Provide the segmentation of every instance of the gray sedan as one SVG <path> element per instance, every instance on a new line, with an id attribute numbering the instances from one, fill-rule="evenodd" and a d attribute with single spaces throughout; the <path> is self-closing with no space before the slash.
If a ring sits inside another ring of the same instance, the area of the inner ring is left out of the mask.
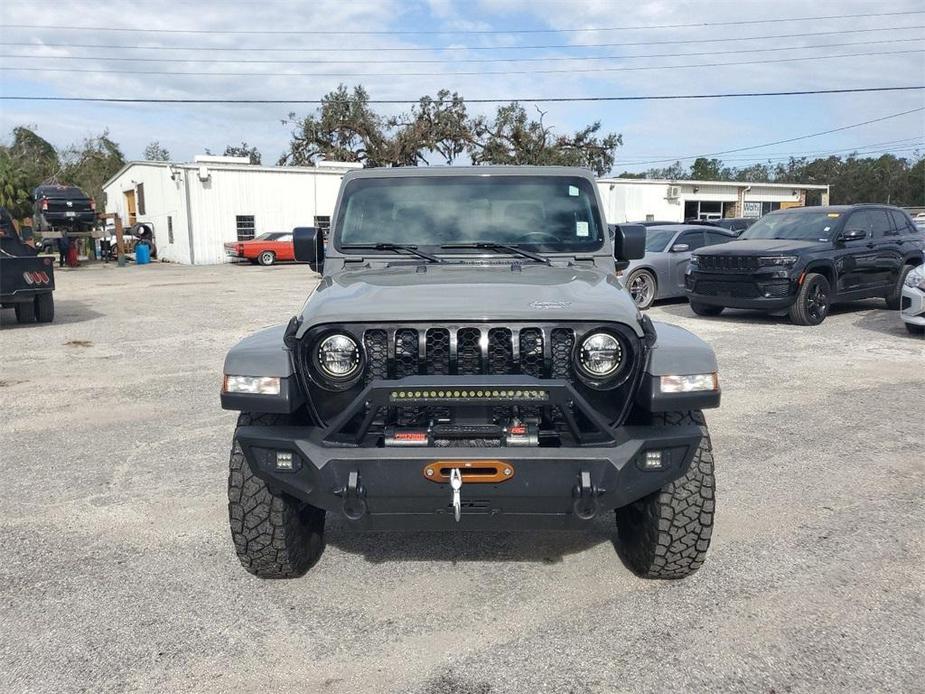
<path id="1" fill-rule="evenodd" d="M 685 224 L 671 224 L 647 228 L 646 256 L 642 259 L 633 261 L 624 272 L 625 284 L 639 309 L 646 309 L 657 299 L 684 296 L 685 274 L 692 252 L 705 246 L 729 242 L 736 239 L 736 234 L 725 229 Z"/>

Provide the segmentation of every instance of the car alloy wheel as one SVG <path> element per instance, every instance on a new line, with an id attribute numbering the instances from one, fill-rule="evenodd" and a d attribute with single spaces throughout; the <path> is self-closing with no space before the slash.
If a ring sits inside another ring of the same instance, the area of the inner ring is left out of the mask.
<path id="1" fill-rule="evenodd" d="M 265 251 L 260 254 L 259 259 L 259 263 L 264 266 L 268 266 L 273 264 L 275 260 L 275 255 L 269 251 Z"/>
<path id="2" fill-rule="evenodd" d="M 810 290 L 806 299 L 806 307 L 807 313 L 815 325 L 821 323 L 827 315 L 828 301 L 827 293 L 820 283 L 816 283 Z"/>
<path id="3" fill-rule="evenodd" d="M 640 271 L 630 276 L 629 283 L 629 291 L 637 307 L 641 309 L 646 309 L 651 305 L 655 297 L 655 284 L 653 276 L 648 271 Z"/>

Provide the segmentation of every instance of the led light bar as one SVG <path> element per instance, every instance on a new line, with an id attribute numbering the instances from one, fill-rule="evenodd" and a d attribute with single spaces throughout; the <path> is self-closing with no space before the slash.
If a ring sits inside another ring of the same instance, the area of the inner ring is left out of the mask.
<path id="1" fill-rule="evenodd" d="M 457 388 L 436 389 L 432 388 L 406 389 L 394 390 L 390 392 L 390 401 L 395 402 L 409 401 L 414 402 L 439 402 L 456 401 L 473 402 L 506 400 L 540 402 L 549 400 L 549 392 L 545 390 L 529 389 Z"/>
<path id="2" fill-rule="evenodd" d="M 680 393 L 718 391 L 718 375 L 715 373 L 687 375 L 664 375 L 660 377 L 660 389 L 662 393 Z"/>
<path id="3" fill-rule="evenodd" d="M 281 382 L 279 377 L 255 377 L 247 376 L 225 375 L 224 382 L 224 392 L 229 393 L 257 394 L 262 395 L 279 395 L 281 391 Z"/>

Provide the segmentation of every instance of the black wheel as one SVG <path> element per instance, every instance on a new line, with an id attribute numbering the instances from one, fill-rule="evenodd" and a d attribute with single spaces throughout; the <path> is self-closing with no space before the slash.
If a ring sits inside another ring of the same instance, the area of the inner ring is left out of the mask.
<path id="1" fill-rule="evenodd" d="M 644 310 L 650 307 L 656 298 L 657 290 L 657 281 L 655 276 L 648 270 L 638 270 L 631 273 L 627 280 L 626 285 L 636 305 L 640 310 Z"/>
<path id="2" fill-rule="evenodd" d="M 828 281 L 823 275 L 815 273 L 808 273 L 805 277 L 795 300 L 789 311 L 790 320 L 796 325 L 809 326 L 815 326 L 823 322 L 827 315 L 830 301 L 830 286 Z"/>
<path id="3" fill-rule="evenodd" d="M 699 411 L 673 412 L 653 415 L 659 424 L 681 426 L 695 424 L 702 428 L 703 438 L 686 474 L 658 491 L 616 511 L 619 543 L 618 550 L 627 566 L 638 575 L 648 578 L 669 579 L 683 578 L 693 573 L 702 565 L 710 543 L 715 511 L 715 486 L 713 457 L 710 439 L 703 414 Z"/>
<path id="4" fill-rule="evenodd" d="M 237 555 L 243 567 L 249 572 L 261 578 L 291 578 L 301 576 L 317 561 L 323 551 L 324 511 L 269 488 L 264 481 L 254 475 L 235 437 L 231 453 L 228 483 L 229 517 L 231 532 Z M 280 415 L 241 413 L 237 426 L 269 426 L 291 423 L 288 415 Z"/>
<path id="5" fill-rule="evenodd" d="M 910 272 L 914 269 L 912 265 L 904 265 L 899 274 L 898 281 L 890 293 L 885 298 L 887 308 L 891 310 L 897 310 L 901 309 L 902 290 L 906 278 Z"/>
<path id="6" fill-rule="evenodd" d="M 34 322 L 36 318 L 36 310 L 34 301 L 27 302 L 19 303 L 14 304 L 15 317 L 18 323 L 24 324 Z"/>
<path id="7" fill-rule="evenodd" d="M 49 323 L 53 321 L 55 312 L 53 295 L 50 291 L 36 296 L 34 300 L 34 311 L 37 322 L 42 323 Z"/>
<path id="8" fill-rule="evenodd" d="M 260 253 L 257 260 L 260 265 L 265 266 L 269 266 L 275 263 L 276 258 L 275 254 L 271 251 L 265 251 Z"/>
<path id="9" fill-rule="evenodd" d="M 704 316 L 718 316 L 723 312 L 724 308 L 723 306 L 717 306 L 699 303 L 694 301 L 690 301 L 691 310 L 697 315 Z"/>
<path id="10" fill-rule="evenodd" d="M 920 336 L 925 335 L 925 326 L 919 325 L 914 324 L 906 322 L 905 324 L 907 331 L 911 334 Z"/>

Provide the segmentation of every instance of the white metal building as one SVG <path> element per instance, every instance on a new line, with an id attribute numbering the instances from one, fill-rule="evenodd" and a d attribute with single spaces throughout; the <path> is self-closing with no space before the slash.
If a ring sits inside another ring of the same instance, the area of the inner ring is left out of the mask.
<path id="1" fill-rule="evenodd" d="M 124 224 L 147 223 L 153 231 L 160 259 L 186 264 L 214 264 L 227 262 L 222 244 L 272 231 L 288 231 L 297 226 L 326 226 L 330 220 L 341 179 L 348 170 L 360 165 L 338 162 L 322 162 L 316 167 L 283 167 L 250 165 L 246 157 L 196 156 L 193 163 L 129 162 L 104 185 L 107 212 L 118 213 Z"/>
<path id="2" fill-rule="evenodd" d="M 727 181 L 710 181 L 601 178 L 598 183 L 605 210 L 605 215 L 609 223 L 621 223 L 631 221 L 657 221 L 680 222 L 689 219 L 711 220 L 726 217 L 749 217 L 756 218 L 778 208 L 807 205 L 807 193 L 816 198 L 815 204 L 828 205 L 829 185 L 770 183 L 753 184 Z"/>
<path id="3" fill-rule="evenodd" d="M 106 196 L 106 211 L 120 216 L 125 226 L 144 222 L 152 228 L 160 259 L 186 264 L 215 264 L 227 261 L 222 244 L 273 231 L 290 231 L 294 226 L 328 226 L 343 174 L 360 164 L 324 161 L 313 167 L 256 166 L 243 157 L 196 156 L 192 163 L 130 162 L 102 186 Z M 795 184 L 750 184 L 716 181 L 681 181 L 605 178 L 598 181 L 608 223 L 651 220 L 678 222 L 692 218 L 757 217 L 777 208 L 807 204 L 807 193 L 821 204 L 828 204 L 828 186 Z"/>

